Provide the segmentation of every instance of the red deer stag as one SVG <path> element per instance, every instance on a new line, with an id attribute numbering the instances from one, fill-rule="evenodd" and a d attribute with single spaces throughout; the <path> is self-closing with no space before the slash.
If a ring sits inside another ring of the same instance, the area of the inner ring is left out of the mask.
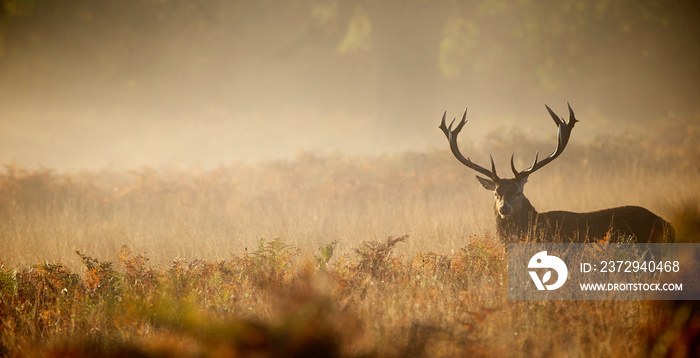
<path id="1" fill-rule="evenodd" d="M 607 237 L 613 242 L 632 240 L 632 241 L 657 243 L 674 241 L 674 230 L 668 222 L 646 209 L 638 206 L 625 206 L 584 213 L 576 213 L 564 211 L 537 212 L 523 193 L 524 186 L 531 174 L 545 166 L 561 155 L 569 140 L 571 132 L 577 121 L 573 111 L 569 105 L 570 118 L 568 123 L 554 113 L 547 105 L 546 107 L 558 128 L 557 145 L 555 151 L 548 157 L 538 161 L 538 152 L 531 167 L 522 171 L 516 170 L 511 155 L 511 168 L 516 178 L 508 179 L 501 178 L 497 175 L 492 156 L 490 170 L 473 163 L 469 158 L 462 155 L 458 147 L 457 136 L 466 123 L 466 109 L 460 123 L 453 129 L 454 119 L 448 128 L 445 123 L 446 111 L 439 127 L 447 137 L 452 152 L 459 162 L 487 177 L 476 176 L 482 186 L 495 193 L 495 209 L 498 237 L 505 242 L 535 241 L 554 242 L 587 242 L 591 240 L 602 240 Z"/>

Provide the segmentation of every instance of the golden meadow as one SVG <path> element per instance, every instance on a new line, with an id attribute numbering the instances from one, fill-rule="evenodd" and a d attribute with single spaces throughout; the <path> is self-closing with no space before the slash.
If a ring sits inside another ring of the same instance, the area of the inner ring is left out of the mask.
<path id="1" fill-rule="evenodd" d="M 134 170 L 70 172 L 6 164 L 0 176 L 0 356 L 346 356 L 589 356 L 693 356 L 697 345 L 700 317 L 695 303 L 631 301 L 508 301 L 506 248 L 494 236 L 493 199 L 447 151 L 365 157 L 300 153 L 293 159 L 251 164 L 235 163 L 214 169 L 142 168 Z M 644 206 L 675 224 L 680 241 L 696 241 L 700 223 L 700 127 L 697 115 L 671 120 L 641 136 L 616 136 L 578 144 L 573 142 L 561 158 L 531 178 L 526 193 L 537 209 L 583 211 L 628 204 Z M 513 150 L 521 168 L 529 164 L 536 148 L 551 150 L 552 142 L 528 142 L 523 136 L 510 132 L 490 137 L 484 150 L 464 144 L 469 157 L 484 162 L 490 152 L 502 166 Z"/>

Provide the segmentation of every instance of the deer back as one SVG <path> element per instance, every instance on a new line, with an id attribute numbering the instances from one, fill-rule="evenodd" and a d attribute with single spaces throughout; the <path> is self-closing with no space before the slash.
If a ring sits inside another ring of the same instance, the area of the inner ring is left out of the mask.
<path id="1" fill-rule="evenodd" d="M 669 223 L 645 208 L 636 206 L 625 206 L 584 213 L 576 213 L 564 211 L 553 211 L 538 214 L 535 224 L 537 236 L 545 241 L 552 242 L 587 242 L 607 238 L 612 242 L 623 242 L 658 243 L 673 242 L 675 238 L 675 232 Z"/>

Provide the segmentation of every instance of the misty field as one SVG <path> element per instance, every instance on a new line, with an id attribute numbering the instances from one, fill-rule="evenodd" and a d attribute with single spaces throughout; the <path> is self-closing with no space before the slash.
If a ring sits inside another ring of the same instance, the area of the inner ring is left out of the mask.
<path id="1" fill-rule="evenodd" d="M 0 177 L 0 356 L 396 356 L 655 356 L 696 354 L 700 316 L 692 304 L 638 301 L 508 301 L 506 247 L 494 237 L 493 198 L 447 151 L 366 157 L 300 154 L 295 159 L 252 164 L 236 163 L 214 169 L 145 168 L 129 171 L 60 172 L 45 168 L 31 169 L 8 163 Z M 583 211 L 628 204 L 644 206 L 673 223 L 681 241 L 695 241 L 699 222 L 700 180 L 697 120 L 691 119 L 669 127 L 648 141 L 619 136 L 570 147 L 557 162 L 531 177 L 525 192 L 537 209 Z M 493 138 L 488 149 L 468 148 L 471 158 L 484 161 L 492 151 L 504 174 L 510 151 L 516 150 L 516 166 L 527 166 L 536 147 L 546 152 L 552 143 L 521 143 L 514 149 L 509 138 Z"/>

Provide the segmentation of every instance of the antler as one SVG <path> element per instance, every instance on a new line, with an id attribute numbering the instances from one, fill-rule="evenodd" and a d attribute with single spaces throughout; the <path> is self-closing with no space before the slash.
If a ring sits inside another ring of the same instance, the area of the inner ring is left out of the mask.
<path id="1" fill-rule="evenodd" d="M 467 157 L 465 158 L 461 153 L 458 147 L 457 140 L 457 136 L 466 123 L 467 108 L 465 111 L 461 120 L 453 131 L 452 127 L 456 118 L 453 120 L 448 128 L 445 123 L 446 111 L 443 115 L 441 123 L 439 127 L 444 133 L 446 136 L 450 145 L 450 148 L 453 154 L 462 164 L 482 174 L 495 181 L 500 179 L 497 175 L 493 159 L 491 156 L 491 171 L 474 163 Z"/>
<path id="2" fill-rule="evenodd" d="M 569 140 L 572 129 L 578 121 L 575 117 L 574 113 L 569 104 L 567 103 L 570 116 L 569 122 L 567 123 L 561 118 L 559 118 L 546 104 L 545 106 L 558 128 L 557 146 L 554 152 L 548 157 L 538 162 L 537 162 L 539 151 L 536 154 L 535 159 L 531 167 L 521 172 L 518 172 L 513 164 L 514 154 L 511 157 L 511 167 L 516 179 L 521 180 L 528 177 L 528 176 L 557 158 L 564 150 Z"/>

